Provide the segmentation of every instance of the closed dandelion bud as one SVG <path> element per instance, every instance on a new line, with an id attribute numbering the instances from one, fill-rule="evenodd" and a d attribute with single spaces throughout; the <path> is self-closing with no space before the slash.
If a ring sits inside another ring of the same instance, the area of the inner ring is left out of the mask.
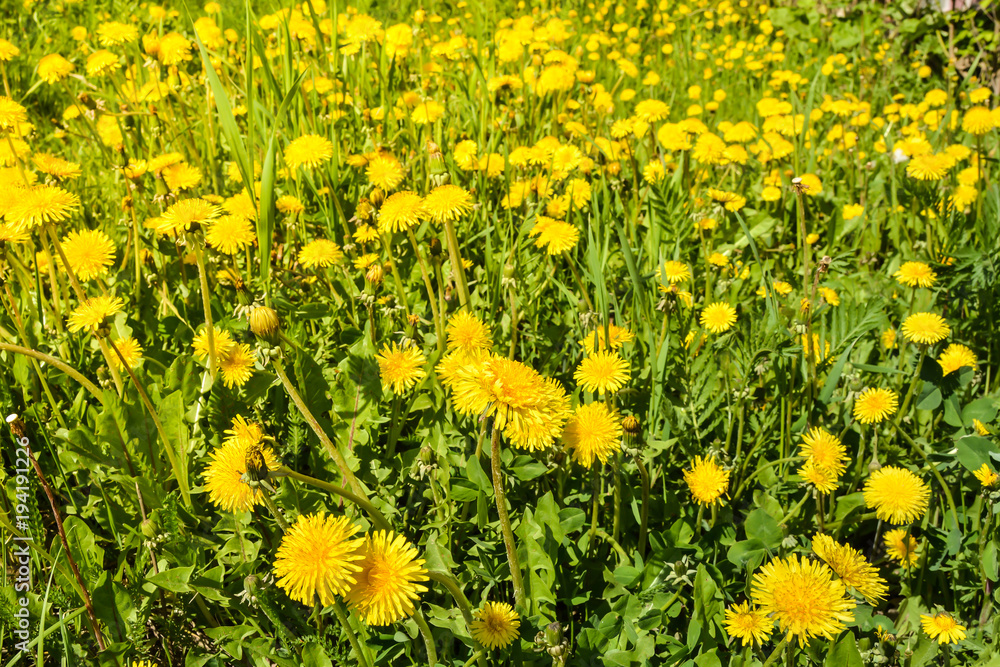
<path id="1" fill-rule="evenodd" d="M 250 329 L 257 336 L 267 340 L 271 340 L 277 332 L 280 326 L 280 321 L 276 311 L 267 306 L 258 306 L 250 312 L 249 317 Z"/>
<path id="2" fill-rule="evenodd" d="M 260 591 L 261 579 L 258 575 L 248 575 L 244 581 L 244 590 L 251 596 L 256 596 L 259 591 Z"/>
<path id="3" fill-rule="evenodd" d="M 269 474 L 269 470 L 263 449 L 259 445 L 251 447 L 247 451 L 245 461 L 246 467 L 246 471 L 245 475 L 248 480 L 254 482 L 260 482 L 266 480 Z"/>
<path id="4" fill-rule="evenodd" d="M 374 208 L 371 201 L 367 198 L 362 198 L 358 203 L 355 212 L 354 221 L 357 222 L 366 223 L 373 219 L 374 212 Z"/>
<path id="5" fill-rule="evenodd" d="M 385 199 L 385 195 L 381 188 L 375 187 L 369 195 L 369 200 L 374 207 L 380 208 L 382 204 Z"/>
<path id="6" fill-rule="evenodd" d="M 432 238 L 429 244 L 429 252 L 432 258 L 440 258 L 443 254 L 443 248 L 440 240 L 436 238 Z"/>
<path id="7" fill-rule="evenodd" d="M 560 644 L 563 638 L 563 630 L 561 624 L 557 622 L 554 622 L 546 626 L 544 633 L 545 640 L 550 646 L 554 647 Z"/>
<path id="8" fill-rule="evenodd" d="M 423 445 L 419 451 L 419 457 L 421 462 L 425 465 L 429 465 L 434 462 L 434 456 L 432 448 L 427 445 Z"/>
<path id="9" fill-rule="evenodd" d="M 376 263 L 371 265 L 367 270 L 365 277 L 366 282 L 375 287 L 381 285 L 384 279 L 384 270 L 381 264 Z"/>
<path id="10" fill-rule="evenodd" d="M 622 428 L 626 437 L 628 442 L 631 443 L 641 434 L 641 425 L 639 419 L 632 415 L 628 415 L 622 421 Z"/>
<path id="11" fill-rule="evenodd" d="M 160 531 L 156 521 L 151 517 L 148 518 L 142 521 L 140 525 L 140 531 L 147 540 L 155 540 Z"/>

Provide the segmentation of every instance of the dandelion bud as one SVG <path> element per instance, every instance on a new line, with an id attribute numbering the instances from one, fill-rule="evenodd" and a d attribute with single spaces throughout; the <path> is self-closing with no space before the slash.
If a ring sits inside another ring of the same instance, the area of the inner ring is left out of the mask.
<path id="1" fill-rule="evenodd" d="M 252 596 L 256 595 L 260 589 L 260 586 L 262 582 L 261 578 L 257 575 L 248 575 L 244 581 L 244 590 Z"/>
<path id="2" fill-rule="evenodd" d="M 276 311 L 267 306 L 259 306 L 250 311 L 249 317 L 250 329 L 257 336 L 266 340 L 271 340 L 279 329 L 280 325 L 280 321 Z"/>
<path id="3" fill-rule="evenodd" d="M 384 272 L 382 264 L 375 263 L 369 267 L 365 275 L 365 281 L 374 287 L 381 285 L 384 279 Z"/>
<path id="4" fill-rule="evenodd" d="M 432 238 L 429 244 L 429 252 L 432 258 L 440 258 L 443 254 L 443 249 L 440 240 L 436 238 Z"/>
<path id="5" fill-rule="evenodd" d="M 248 449 L 245 460 L 246 466 L 246 478 L 251 481 L 256 482 L 260 482 L 267 479 L 269 471 L 266 459 L 262 448 L 258 445 Z"/>
<path id="6" fill-rule="evenodd" d="M 412 327 L 416 327 L 420 322 L 419 316 L 411 313 L 407 318 L 408 324 Z"/>
<path id="7" fill-rule="evenodd" d="M 373 219 L 374 212 L 374 208 L 371 201 L 367 198 L 361 198 L 355 210 L 354 222 L 359 223 L 367 223 Z"/>
<path id="8" fill-rule="evenodd" d="M 641 425 L 639 419 L 632 415 L 628 415 L 622 421 L 622 428 L 625 434 L 630 441 L 635 439 L 641 432 Z"/>
<path id="9" fill-rule="evenodd" d="M 151 515 L 141 522 L 140 527 L 140 531 L 147 540 L 155 540 L 159 532 L 159 526 Z"/>
<path id="10" fill-rule="evenodd" d="M 432 141 L 428 140 L 426 145 L 428 154 L 428 158 L 431 160 L 438 161 L 443 158 L 443 154 L 439 145 Z"/>
<path id="11" fill-rule="evenodd" d="M 375 186 L 369 195 L 369 200 L 374 207 L 380 208 L 382 204 L 385 199 L 385 195 L 383 191 L 379 188 Z"/>

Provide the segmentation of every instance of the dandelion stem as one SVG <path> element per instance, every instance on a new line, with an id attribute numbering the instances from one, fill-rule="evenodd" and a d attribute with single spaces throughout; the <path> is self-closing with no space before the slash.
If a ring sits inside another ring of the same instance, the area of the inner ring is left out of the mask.
<path id="1" fill-rule="evenodd" d="M 470 300 L 470 295 L 466 278 L 464 266 L 460 257 L 457 237 L 453 223 L 449 220 L 445 220 L 446 239 L 448 244 L 449 256 L 452 266 L 452 271 L 459 291 L 460 305 L 464 308 L 468 308 Z"/>
<path id="2" fill-rule="evenodd" d="M 901 421 L 908 409 L 915 390 L 916 385 L 920 378 L 924 361 L 926 357 L 927 347 L 921 344 L 920 354 L 913 377 L 912 378 L 906 394 L 894 421 L 894 426 L 899 427 Z"/>
<path id="3" fill-rule="evenodd" d="M 500 453 L 500 443 L 501 437 L 500 430 L 494 421 L 492 429 L 491 450 L 491 459 L 492 477 L 498 512 L 511 574 L 516 608 L 522 613 L 526 612 L 526 603 L 521 571 L 518 561 L 510 519 L 506 507 L 506 500 L 503 486 L 502 465 Z"/>
<path id="4" fill-rule="evenodd" d="M 891 422 L 894 427 L 897 431 L 909 444 L 912 450 L 922 458 L 941 487 L 953 517 L 955 527 L 960 529 L 958 514 L 953 496 L 949 487 L 935 465 L 931 462 L 921 446 L 920 446 L 895 422 Z"/>
<path id="5" fill-rule="evenodd" d="M 428 302 L 431 308 L 434 327 L 437 339 L 437 347 L 439 351 L 443 351 L 444 347 L 444 335 L 442 329 L 442 325 L 441 316 L 435 299 L 436 295 L 432 284 L 425 260 L 420 250 L 414 235 L 412 229 L 408 229 L 407 234 L 415 254 L 427 292 Z"/>
<path id="6" fill-rule="evenodd" d="M 785 648 L 788 641 L 787 635 L 774 649 L 770 655 L 763 664 L 763 667 L 768 667 L 778 659 Z"/>
<path id="7" fill-rule="evenodd" d="M 0 343 L 0 350 L 6 351 L 30 357 L 46 363 L 61 371 L 75 380 L 85 388 L 103 407 L 107 407 L 103 391 L 80 373 L 60 360 L 56 358 L 29 348 L 4 343 Z"/>
<path id="8" fill-rule="evenodd" d="M 640 529 L 638 541 L 638 552 L 640 557 L 644 557 L 646 547 L 650 490 L 650 478 L 647 470 L 641 459 L 641 452 L 637 452 L 634 457 L 640 476 L 641 482 L 642 502 L 640 512 Z"/>
<path id="9" fill-rule="evenodd" d="M 283 534 L 289 530 L 289 526 L 266 489 L 261 489 L 261 496 L 264 503 L 274 517 Z"/>
<path id="10" fill-rule="evenodd" d="M 352 628 L 342 603 L 339 600 L 334 603 L 333 607 L 334 613 L 337 617 L 346 635 L 349 642 L 357 657 L 358 663 L 361 667 L 370 667 L 367 658 Z"/>
<path id="11" fill-rule="evenodd" d="M 192 507 L 186 475 L 182 475 L 177 458 L 156 411 L 144 388 L 112 340 L 107 339 L 108 344 L 118 357 L 122 366 L 127 372 L 155 426 L 162 442 L 172 470 L 178 484 L 184 502 L 188 507 Z M 156 466 L 152 459 L 150 464 Z"/>
<path id="12" fill-rule="evenodd" d="M 271 362 L 283 386 L 297 408 L 320 440 L 338 468 L 346 483 L 352 488 L 353 492 L 367 501 L 367 495 L 362 486 L 348 466 L 342 454 L 326 433 L 308 408 L 301 396 L 290 381 L 280 358 L 276 358 Z"/>
<path id="13" fill-rule="evenodd" d="M 343 498 L 353 503 L 366 512 L 375 526 L 380 530 L 391 531 L 391 526 L 382 513 L 366 498 L 355 494 L 341 487 L 298 472 L 283 465 L 278 471 L 271 473 L 271 477 L 278 477 L 285 476 L 327 491 Z"/>
<path id="14" fill-rule="evenodd" d="M 417 625 L 424 640 L 426 649 L 428 656 L 428 663 L 429 667 L 436 667 L 437 663 L 437 657 L 435 643 L 432 632 L 420 610 L 416 608 L 412 616 Z"/>
<path id="15" fill-rule="evenodd" d="M 201 246 L 193 235 L 189 235 L 189 243 L 193 247 L 198 269 L 200 286 L 205 322 L 210 374 L 214 382 L 218 367 L 214 338 L 214 326 L 211 311 L 210 293 L 208 284 L 204 258 Z"/>

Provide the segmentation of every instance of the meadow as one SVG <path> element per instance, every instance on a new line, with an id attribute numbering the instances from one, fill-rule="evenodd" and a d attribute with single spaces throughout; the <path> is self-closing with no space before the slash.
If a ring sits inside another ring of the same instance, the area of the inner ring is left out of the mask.
<path id="1" fill-rule="evenodd" d="M 17 0 L 0 11 L 0 397 L 2 450 L 0 664 L 129 667 L 535 666 L 832 667 L 954 665 L 1000 667 L 1000 420 L 1000 169 L 1000 22 L 994 1 L 940 5 L 915 2 L 641 0 L 576 2 L 173 2 Z"/>

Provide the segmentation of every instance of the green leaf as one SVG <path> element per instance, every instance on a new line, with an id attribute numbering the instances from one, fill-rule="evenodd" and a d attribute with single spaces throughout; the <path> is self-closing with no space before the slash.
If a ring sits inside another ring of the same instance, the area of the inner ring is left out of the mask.
<path id="1" fill-rule="evenodd" d="M 962 421 L 967 425 L 971 425 L 973 419 L 977 419 L 981 422 L 986 423 L 991 422 L 996 416 L 998 411 L 996 403 L 996 399 L 986 397 L 975 400 L 968 404 L 962 411 Z"/>
<path id="2" fill-rule="evenodd" d="M 983 550 L 981 561 L 985 575 L 991 581 L 996 582 L 1000 576 L 1000 567 L 998 567 L 998 549 L 997 540 L 993 539 L 986 544 Z"/>
<path id="3" fill-rule="evenodd" d="M 991 458 L 990 454 L 998 451 L 997 447 L 988 439 L 978 436 L 966 436 L 956 440 L 957 456 L 959 462 L 968 470 L 972 472 L 978 469 L 984 464 L 989 464 Z"/>
<path id="4" fill-rule="evenodd" d="M 195 566 L 191 566 L 174 568 L 162 571 L 146 577 L 147 581 L 165 590 L 176 593 L 187 593 L 193 590 L 188 584 Z"/>
<path id="5" fill-rule="evenodd" d="M 769 514 L 761 509 L 756 509 L 747 516 L 744 525 L 747 538 L 759 540 L 767 548 L 774 549 L 780 545 L 784 537 L 783 531 L 777 521 Z"/>
<path id="6" fill-rule="evenodd" d="M 824 667 L 863 667 L 863 662 L 853 633 L 849 632 L 845 632 L 838 640 L 829 652 L 824 663 Z"/>
<path id="7" fill-rule="evenodd" d="M 473 483 L 475 487 L 484 492 L 492 492 L 492 484 L 490 479 L 485 472 L 478 457 L 472 456 L 467 461 L 465 470 L 467 479 Z"/>

